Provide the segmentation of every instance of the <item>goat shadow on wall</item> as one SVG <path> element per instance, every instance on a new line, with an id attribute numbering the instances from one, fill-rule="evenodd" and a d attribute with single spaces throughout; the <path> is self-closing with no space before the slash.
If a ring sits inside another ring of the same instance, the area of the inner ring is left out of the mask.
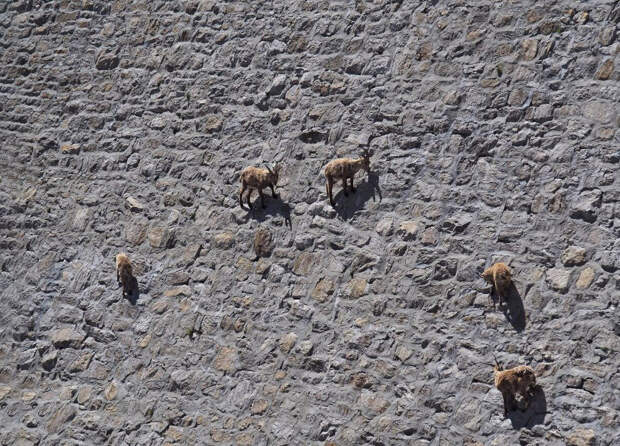
<path id="1" fill-rule="evenodd" d="M 520 332 L 524 330 L 526 325 L 526 317 L 523 302 L 519 293 L 514 283 L 511 283 L 502 310 L 506 318 L 516 331 Z"/>
<path id="2" fill-rule="evenodd" d="M 127 294 L 125 297 L 132 305 L 136 305 L 137 302 L 139 298 L 139 288 L 137 279 L 133 276 L 132 275 L 129 282 L 127 285 Z"/>
<path id="3" fill-rule="evenodd" d="M 519 410 L 509 411 L 507 416 L 511 421 L 513 428 L 518 430 L 524 427 L 531 428 L 536 425 L 544 424 L 544 420 L 547 413 L 547 404 L 544 392 L 541 386 L 537 385 L 529 403 L 528 408 L 524 411 Z"/>
<path id="4" fill-rule="evenodd" d="M 373 202 L 377 201 L 382 202 L 382 195 L 379 183 L 379 174 L 372 172 L 367 175 L 366 180 L 357 184 L 355 193 L 349 191 L 348 196 L 344 196 L 344 190 L 340 189 L 334 197 L 335 204 L 334 208 L 337 214 L 344 220 L 348 220 L 372 198 Z"/>
<path id="5" fill-rule="evenodd" d="M 284 218 L 286 226 L 292 229 L 291 211 L 291 207 L 280 198 L 276 199 L 269 197 L 265 200 L 265 208 L 261 207 L 260 199 L 256 200 L 251 209 L 248 210 L 247 216 L 259 222 L 262 222 L 266 220 L 267 216 L 281 216 Z M 242 208 L 247 209 L 247 205 L 243 205 Z"/>

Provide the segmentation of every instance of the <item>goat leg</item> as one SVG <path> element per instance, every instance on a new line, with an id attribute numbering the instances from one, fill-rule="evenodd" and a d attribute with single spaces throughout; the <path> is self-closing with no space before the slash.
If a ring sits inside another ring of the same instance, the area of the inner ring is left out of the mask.
<path id="1" fill-rule="evenodd" d="M 270 184 L 270 187 L 272 192 L 272 196 L 273 198 L 278 199 L 278 196 L 275 192 L 274 185 L 272 184 Z"/>
<path id="2" fill-rule="evenodd" d="M 264 200 L 264 196 L 263 191 L 262 189 L 259 189 L 259 193 L 261 201 L 261 205 L 263 209 L 266 207 Z"/>
<path id="3" fill-rule="evenodd" d="M 353 194 L 354 192 L 355 194 L 356 190 L 354 187 L 354 177 L 351 177 L 350 180 L 350 189 Z"/>
<path id="4" fill-rule="evenodd" d="M 239 203 L 242 208 L 243 206 L 243 194 L 247 187 L 245 182 L 242 182 L 242 186 L 241 190 L 239 194 Z"/>
<path id="5" fill-rule="evenodd" d="M 511 406 L 511 399 L 509 395 L 507 393 L 503 392 L 502 392 L 504 407 L 504 417 L 506 417 L 508 413 L 509 407 L 512 409 L 510 406 Z"/>
<path id="6" fill-rule="evenodd" d="M 344 195 L 347 196 L 348 196 L 347 185 L 347 179 L 345 178 L 343 178 L 342 183 L 343 183 L 343 187 Z"/>
<path id="7" fill-rule="evenodd" d="M 251 188 L 249 188 L 246 198 L 247 203 L 249 208 L 252 209 L 252 205 L 250 199 L 251 195 L 253 191 L 253 189 Z"/>
<path id="8" fill-rule="evenodd" d="M 333 180 L 330 178 L 328 178 L 328 180 L 326 184 L 327 193 L 329 197 L 331 206 L 333 207 L 334 206 L 333 195 L 332 197 Z"/>

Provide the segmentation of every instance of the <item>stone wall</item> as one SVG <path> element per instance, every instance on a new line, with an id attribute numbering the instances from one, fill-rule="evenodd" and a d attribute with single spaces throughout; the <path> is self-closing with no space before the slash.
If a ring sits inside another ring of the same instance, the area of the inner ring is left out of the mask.
<path id="1" fill-rule="evenodd" d="M 0 444 L 60 444 L 413 445 L 618 444 L 620 237 L 618 2 L 449 0 L 421 1 L 179 1 L 14 0 L 0 2 L 0 242 Z M 506 366 L 528 364 L 536 370 L 541 387 L 529 408 L 504 415 L 501 394 L 493 387 L 493 355 Z M 374 151 L 371 174 L 356 177 L 357 192 L 345 198 L 338 183 L 335 209 L 328 204 L 321 168 L 333 157 L 354 155 L 367 143 Z M 238 205 L 239 171 L 246 165 L 282 161 L 281 200 L 270 198 L 250 212 Z M 479 273 L 496 260 L 510 263 L 517 285 L 504 309 L 492 301 Z M 114 255 L 125 250 L 132 259 L 140 291 L 137 301 L 123 299 L 115 278 Z M 272 234 L 271 255 L 254 261 L 252 242 L 259 227 Z"/>

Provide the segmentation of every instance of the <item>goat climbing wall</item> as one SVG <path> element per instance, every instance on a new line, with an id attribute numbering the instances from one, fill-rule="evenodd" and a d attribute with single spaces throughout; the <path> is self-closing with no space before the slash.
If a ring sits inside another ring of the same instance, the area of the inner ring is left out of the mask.
<path id="1" fill-rule="evenodd" d="M 415 445 L 618 444 L 620 236 L 618 2 L 449 0 L 423 1 L 178 1 L 17 0 L 0 2 L 0 241 L 0 444 Z M 506 368 L 526 363 L 536 371 L 540 388 L 527 410 L 503 414 L 502 395 L 493 386 L 494 355 Z M 238 205 L 239 173 L 244 166 L 283 162 L 279 201 L 266 197 L 266 209 L 249 212 Z M 355 195 L 344 197 L 340 182 L 334 186 L 336 208 L 329 206 L 321 167 L 337 156 L 355 156 L 366 145 L 374 150 L 370 175 L 357 175 Z M 516 283 L 505 308 L 494 304 L 480 272 L 497 260 L 510 263 Z M 124 300 L 116 281 L 113 257 L 122 250 L 132 259 L 140 294 Z M 253 240 L 257 229 L 268 231 L 266 255 L 254 262 Z"/>

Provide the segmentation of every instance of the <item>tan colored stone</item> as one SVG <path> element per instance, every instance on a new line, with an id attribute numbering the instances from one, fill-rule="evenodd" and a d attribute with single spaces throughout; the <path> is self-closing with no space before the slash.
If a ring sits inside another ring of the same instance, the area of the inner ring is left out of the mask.
<path id="1" fill-rule="evenodd" d="M 228 232 L 223 232 L 215 236 L 213 240 L 216 247 L 220 249 L 228 249 L 232 247 L 235 243 L 234 233 Z"/>
<path id="2" fill-rule="evenodd" d="M 538 45 L 538 41 L 535 39 L 526 39 L 521 42 L 522 55 L 524 59 L 529 61 L 535 59 L 537 53 Z"/>
<path id="3" fill-rule="evenodd" d="M 294 264 L 292 269 L 294 274 L 302 276 L 307 276 L 310 272 L 315 262 L 315 256 L 311 253 L 302 253 L 295 259 Z"/>
<path id="4" fill-rule="evenodd" d="M 170 289 L 164 291 L 164 296 L 169 297 L 175 297 L 181 295 L 190 296 L 192 293 L 191 288 L 187 285 L 184 285 Z"/>
<path id="5" fill-rule="evenodd" d="M 422 244 L 427 245 L 434 245 L 436 244 L 438 240 L 439 234 L 436 228 L 432 227 L 425 229 L 422 235 L 421 240 Z"/>
<path id="6" fill-rule="evenodd" d="M 128 204 L 129 209 L 136 211 L 140 211 L 144 210 L 145 206 L 140 202 L 136 199 L 130 196 L 126 198 L 127 206 Z"/>
<path id="7" fill-rule="evenodd" d="M 179 428 L 174 426 L 169 426 L 167 430 L 165 432 L 165 436 L 175 442 L 182 442 L 182 441 L 184 437 L 183 431 Z"/>
<path id="8" fill-rule="evenodd" d="M 106 388 L 104 392 L 105 398 L 109 401 L 113 400 L 117 397 L 118 393 L 118 388 L 116 384 L 117 383 L 111 382 Z"/>
<path id="9" fill-rule="evenodd" d="M 265 412 L 268 406 L 268 402 L 266 400 L 262 399 L 258 399 L 253 402 L 251 409 L 252 414 L 257 415 L 257 414 L 261 414 Z"/>
<path id="10" fill-rule="evenodd" d="M 88 352 L 81 355 L 73 361 L 69 367 L 69 372 L 76 373 L 74 372 L 79 372 L 87 370 L 93 357 L 93 353 Z"/>
<path id="11" fill-rule="evenodd" d="M 213 132 L 215 132 L 221 130 L 223 124 L 223 120 L 219 117 L 215 115 L 212 115 L 207 117 L 205 124 L 205 129 L 208 133 Z"/>
<path id="12" fill-rule="evenodd" d="M 381 220 L 376 224 L 375 229 L 376 232 L 384 236 L 388 236 L 392 234 L 393 230 L 393 218 L 391 217 L 386 217 Z"/>
<path id="13" fill-rule="evenodd" d="M 381 413 L 385 412 L 390 405 L 390 402 L 383 398 L 373 393 L 365 392 L 361 395 L 359 403 L 361 406 L 376 412 Z"/>
<path id="14" fill-rule="evenodd" d="M 92 392 L 92 386 L 84 386 L 78 390 L 77 397 L 77 402 L 80 404 L 84 404 L 90 399 Z"/>
<path id="15" fill-rule="evenodd" d="M 213 428 L 215 429 L 211 429 L 210 434 L 212 440 L 218 443 L 223 442 L 228 442 L 230 438 L 228 434 L 223 431 Z"/>
<path id="16" fill-rule="evenodd" d="M 495 78 L 485 78 L 480 81 L 480 83 L 481 87 L 486 88 L 493 88 L 498 86 L 501 82 L 499 79 Z"/>
<path id="17" fill-rule="evenodd" d="M 217 356 L 214 361 L 214 367 L 218 370 L 226 372 L 233 372 L 237 370 L 237 366 L 238 358 L 237 350 L 233 347 L 228 347 L 224 346 L 219 349 Z"/>
<path id="18" fill-rule="evenodd" d="M 154 303 L 153 303 L 151 307 L 152 311 L 158 314 L 162 314 L 167 311 L 169 304 L 167 300 L 159 300 Z M 171 290 L 165 291 L 165 295 L 166 293 Z"/>
<path id="19" fill-rule="evenodd" d="M 395 352 L 395 356 L 400 360 L 404 363 L 408 358 L 412 356 L 413 352 L 409 349 L 403 345 L 399 345 L 401 346 L 398 346 Z"/>
<path id="20" fill-rule="evenodd" d="M 527 21 L 530 23 L 534 23 L 538 21 L 542 18 L 543 18 L 543 13 L 541 10 L 537 9 L 531 9 L 526 15 Z"/>
<path id="21" fill-rule="evenodd" d="M 348 282 L 346 289 L 346 296 L 352 299 L 356 299 L 366 294 L 367 284 L 366 279 L 360 278 L 355 278 Z"/>
<path id="22" fill-rule="evenodd" d="M 168 248 L 172 244 L 173 234 L 168 228 L 164 227 L 153 227 L 148 230 L 147 236 L 151 247 L 156 248 Z"/>
<path id="23" fill-rule="evenodd" d="M 601 127 L 596 130 L 596 136 L 601 139 L 606 140 L 607 140 L 611 139 L 614 135 L 616 131 L 616 129 L 611 127 Z"/>
<path id="24" fill-rule="evenodd" d="M 37 393 L 36 393 L 32 391 L 23 391 L 21 397 L 22 401 L 27 402 L 29 402 L 33 400 L 37 397 Z"/>
<path id="25" fill-rule="evenodd" d="M 484 33 L 484 31 L 482 30 L 475 30 L 470 32 L 466 35 L 466 39 L 469 41 L 473 41 L 479 39 Z"/>
<path id="26" fill-rule="evenodd" d="M 254 267 L 254 263 L 245 257 L 240 255 L 236 263 L 237 270 L 236 279 L 239 281 L 243 281 L 247 279 L 249 275 L 252 271 Z"/>
<path id="27" fill-rule="evenodd" d="M 561 260 L 564 266 L 572 266 L 584 264 L 585 260 L 586 251 L 584 248 L 576 246 L 570 246 L 563 252 L 561 256 Z"/>
<path id="28" fill-rule="evenodd" d="M 256 265 L 256 272 L 257 274 L 262 275 L 266 274 L 271 266 L 271 263 L 261 258 L 262 259 L 259 259 Z"/>
<path id="29" fill-rule="evenodd" d="M 145 240 L 146 236 L 146 227 L 142 224 L 131 222 L 125 225 L 125 240 L 135 246 L 140 245 Z"/>
<path id="30" fill-rule="evenodd" d="M 49 421 L 47 425 L 47 430 L 51 433 L 56 433 L 62 425 L 70 421 L 74 418 L 76 414 L 76 410 L 74 407 L 67 403 L 54 412 Z"/>
<path id="31" fill-rule="evenodd" d="M 80 152 L 80 146 L 76 144 L 63 144 L 60 149 L 62 153 L 69 154 L 76 154 Z"/>
<path id="32" fill-rule="evenodd" d="M 596 442 L 596 436 L 594 430 L 590 429 L 576 428 L 578 429 L 573 430 L 566 439 L 567 443 L 566 442 L 567 446 L 593 446 Z"/>
<path id="33" fill-rule="evenodd" d="M 331 295 L 333 294 L 334 290 L 334 285 L 333 281 L 327 278 L 322 278 L 316 285 L 314 289 L 311 294 L 314 299 L 322 303 L 328 300 Z"/>
<path id="34" fill-rule="evenodd" d="M 148 334 L 142 338 L 139 342 L 138 344 L 140 348 L 145 348 L 147 347 L 151 340 L 151 334 Z"/>
<path id="35" fill-rule="evenodd" d="M 403 221 L 399 226 L 397 233 L 401 236 L 403 240 L 414 240 L 420 227 L 419 223 L 415 221 Z"/>
<path id="36" fill-rule="evenodd" d="M 355 318 L 354 324 L 356 327 L 361 328 L 365 326 L 368 322 L 368 319 L 366 318 L 357 318 L 356 320 Z"/>
<path id="37" fill-rule="evenodd" d="M 70 328 L 65 328 L 63 329 L 56 330 L 52 333 L 51 338 L 52 344 L 57 348 L 65 348 L 69 347 L 74 348 L 80 348 L 81 343 L 85 336 L 83 333 L 75 331 Z"/>
<path id="38" fill-rule="evenodd" d="M 547 282 L 552 289 L 557 291 L 564 292 L 568 290 L 569 281 L 570 275 L 570 271 L 559 268 L 553 268 L 546 271 L 546 278 Z"/>
<path id="39" fill-rule="evenodd" d="M 579 24 L 586 24 L 589 18 L 589 13 L 586 11 L 582 11 L 580 12 L 579 12 L 573 17 L 576 23 L 577 22 Z"/>
<path id="40" fill-rule="evenodd" d="M 291 351 L 291 350 L 294 346 L 297 340 L 298 336 L 294 333 L 288 333 L 281 338 L 279 344 L 281 350 L 285 353 L 287 353 Z"/>
<path id="41" fill-rule="evenodd" d="M 179 302 L 179 309 L 181 312 L 185 312 L 189 311 L 192 307 L 192 301 L 186 297 Z"/>
<path id="42" fill-rule="evenodd" d="M 12 388 L 8 386 L 0 386 L 0 401 L 7 395 L 11 392 Z"/>
<path id="43" fill-rule="evenodd" d="M 579 289 L 584 289 L 589 287 L 593 281 L 595 276 L 594 270 L 590 267 L 586 267 L 586 268 L 582 270 L 576 283 L 576 287 Z"/>
<path id="44" fill-rule="evenodd" d="M 614 66 L 613 59 L 609 58 L 610 59 L 605 60 L 601 66 L 600 66 L 595 75 L 595 78 L 601 80 L 606 80 L 610 78 L 614 70 Z"/>

